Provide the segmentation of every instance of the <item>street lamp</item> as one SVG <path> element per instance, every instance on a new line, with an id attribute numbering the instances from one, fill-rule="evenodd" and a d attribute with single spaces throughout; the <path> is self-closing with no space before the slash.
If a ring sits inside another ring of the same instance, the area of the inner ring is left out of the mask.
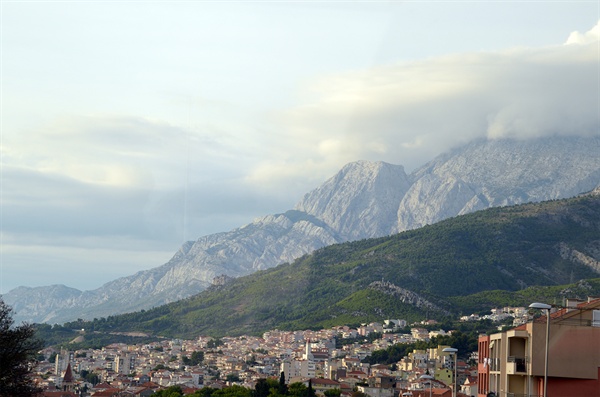
<path id="1" fill-rule="evenodd" d="M 458 349 L 454 348 L 445 348 L 441 351 L 454 355 L 454 382 L 453 393 L 453 397 L 457 397 L 457 353 Z"/>
<path id="2" fill-rule="evenodd" d="M 432 397 L 432 380 L 435 378 L 427 374 L 424 374 L 420 376 L 420 379 L 425 379 L 429 380 L 430 391 L 429 395 Z"/>
<path id="3" fill-rule="evenodd" d="M 536 302 L 529 305 L 529 308 L 540 309 L 546 311 L 546 331 L 545 354 L 544 377 L 544 385 L 543 396 L 547 397 L 547 388 L 548 366 L 548 361 L 549 339 L 550 313 L 551 305 Z"/>

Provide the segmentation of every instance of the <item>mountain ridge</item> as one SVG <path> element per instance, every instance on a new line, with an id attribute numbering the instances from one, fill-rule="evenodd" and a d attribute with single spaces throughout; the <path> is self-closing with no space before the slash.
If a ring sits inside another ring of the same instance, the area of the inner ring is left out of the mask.
<path id="1" fill-rule="evenodd" d="M 523 141 L 511 140 L 477 141 L 439 156 L 407 176 L 402 166 L 381 162 L 358 161 L 344 166 L 338 173 L 304 196 L 293 209 L 282 214 L 266 215 L 231 231 L 201 237 L 195 241 L 186 242 L 166 264 L 114 280 L 95 290 L 82 292 L 78 297 L 69 296 L 61 302 L 61 290 L 36 287 L 27 294 L 13 290 L 4 295 L 4 300 L 16 310 L 15 319 L 39 322 L 63 322 L 78 318 L 91 318 L 147 308 L 178 300 L 197 293 L 211 285 L 214 278 L 222 275 L 237 277 L 292 261 L 321 247 L 342 242 L 384 236 L 434 223 L 447 218 L 490 207 L 567 197 L 595 188 L 600 180 L 600 138 L 555 137 Z M 46 294 L 46 300 L 34 298 Z"/>
<path id="2" fill-rule="evenodd" d="M 569 298 L 583 298 L 600 293 L 600 269 L 594 269 L 570 256 L 565 258 L 561 253 L 565 246 L 599 262 L 600 252 L 596 248 L 600 243 L 600 195 L 587 193 L 573 198 L 492 208 L 447 219 L 435 224 L 389 236 L 342 243 L 321 248 L 295 261 L 232 280 L 224 285 L 213 286 L 197 295 L 146 311 L 115 316 L 90 323 L 69 326 L 103 331 L 112 330 L 142 332 L 165 337 L 194 338 L 199 335 L 226 336 L 261 333 L 270 329 L 294 330 L 356 324 L 394 318 L 420 322 L 428 312 L 428 317 L 440 321 L 508 305 L 524 306 L 534 301 L 550 301 L 558 296 Z"/>

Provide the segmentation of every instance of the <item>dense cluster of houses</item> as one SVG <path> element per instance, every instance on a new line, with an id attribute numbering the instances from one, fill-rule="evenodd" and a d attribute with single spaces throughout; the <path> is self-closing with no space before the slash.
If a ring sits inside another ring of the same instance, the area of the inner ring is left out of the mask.
<path id="1" fill-rule="evenodd" d="M 502 308 L 496 308 L 492 309 L 490 314 L 483 315 L 473 314 L 468 316 L 464 316 L 460 317 L 460 321 L 466 322 L 473 321 L 490 320 L 494 322 L 498 322 L 503 321 L 508 319 L 512 319 L 512 326 L 518 326 L 527 322 L 530 317 L 528 308 L 522 307 L 504 307 Z"/>
<path id="2" fill-rule="evenodd" d="M 413 324 L 409 334 L 397 332 L 408 324 L 402 320 L 387 320 L 383 323 L 365 324 L 357 328 L 344 326 L 316 331 L 288 331 L 272 330 L 259 337 L 247 336 L 222 338 L 200 337 L 194 340 L 165 340 L 143 345 L 114 344 L 98 350 L 56 351 L 48 349 L 42 353 L 55 359 L 38 364 L 36 382 L 45 390 L 44 397 L 89 397 L 149 396 L 162 389 L 176 385 L 189 395 L 204 387 L 220 389 L 236 384 L 253 389 L 258 381 L 265 378 L 283 379 L 288 384 L 299 382 L 310 385 L 319 396 L 334 388 L 343 396 L 356 397 L 358 393 L 370 397 L 513 397 L 522 396 L 537 397 L 547 393 L 547 397 L 568 396 L 600 396 L 600 298 L 585 301 L 568 300 L 565 307 L 535 304 L 547 309 L 546 315 L 532 320 L 522 308 L 506 308 L 493 311 L 492 315 L 510 314 L 521 325 L 490 335 L 480 335 L 478 352 L 471 352 L 469 364 L 457 357 L 467 357 L 467 352 L 458 353 L 451 346 L 445 346 L 413 351 L 391 365 L 370 365 L 363 360 L 374 352 L 396 344 L 415 342 L 446 334 L 444 330 L 435 331 Z M 96 383 L 83 374 L 94 374 Z M 202 356 L 196 363 L 189 358 Z"/>
<path id="3" fill-rule="evenodd" d="M 147 396 L 163 388 L 179 384 L 189 394 L 202 387 L 223 388 L 235 383 L 252 389 L 260 378 L 279 378 L 283 372 L 287 384 L 298 382 L 309 383 L 318 395 L 330 389 L 339 389 L 342 394 L 350 396 L 353 392 L 359 391 L 371 397 L 392 397 L 402 395 L 420 396 L 430 395 L 439 397 L 452 395 L 453 377 L 457 374 L 458 383 L 470 389 L 476 380 L 476 372 L 459 359 L 455 370 L 451 355 L 443 352 L 444 346 L 426 350 L 416 350 L 394 365 L 370 365 L 361 361 L 374 352 L 398 343 L 411 343 L 447 333 L 443 330 L 429 331 L 423 327 L 414 326 L 409 334 L 390 332 L 406 326 L 405 320 L 387 320 L 383 323 L 364 324 L 356 329 L 344 326 L 316 331 L 288 331 L 272 330 L 259 337 L 247 336 L 222 338 L 200 337 L 195 340 L 165 340 L 143 345 L 112 344 L 99 350 L 55 351 L 48 349 L 43 352 L 47 357 L 56 356 L 53 362 L 41 362 L 37 369 L 39 385 L 46 390 L 46 396 L 78 396 L 109 397 L 125 395 Z M 203 361 L 196 365 L 186 365 L 194 352 L 202 352 Z M 98 376 L 98 383 L 93 384 L 80 375 L 92 373 Z M 352 344 L 336 345 L 336 339 L 353 340 Z M 382 337 L 372 340 L 366 338 L 375 332 Z"/>

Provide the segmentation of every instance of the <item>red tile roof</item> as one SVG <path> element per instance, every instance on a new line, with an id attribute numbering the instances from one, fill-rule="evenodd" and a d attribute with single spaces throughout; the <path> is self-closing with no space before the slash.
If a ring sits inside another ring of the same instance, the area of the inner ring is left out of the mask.
<path id="1" fill-rule="evenodd" d="M 595 298 L 597 299 L 592 299 L 588 301 L 582 302 L 578 304 L 574 307 L 568 307 L 562 308 L 550 314 L 550 319 L 557 319 L 572 313 L 573 315 L 577 314 L 575 309 L 582 310 L 600 307 L 600 298 Z M 535 322 L 546 322 L 546 316 L 544 315 L 532 320 Z"/>
<path id="2" fill-rule="evenodd" d="M 65 373 L 63 377 L 63 383 L 73 383 L 74 381 L 74 377 L 71 366 L 71 363 L 69 363 L 66 369 Z"/>
<path id="3" fill-rule="evenodd" d="M 339 387 L 340 383 L 338 382 L 333 380 L 321 378 L 312 378 L 311 381 L 313 385 L 319 385 L 317 384 L 326 385 L 338 385 Z"/>

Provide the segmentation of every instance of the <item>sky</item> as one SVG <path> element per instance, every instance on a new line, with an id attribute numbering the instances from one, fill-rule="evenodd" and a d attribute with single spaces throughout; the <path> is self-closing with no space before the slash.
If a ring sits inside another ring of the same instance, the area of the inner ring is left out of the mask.
<path id="1" fill-rule="evenodd" d="M 477 138 L 526 138 L 550 135 L 598 135 L 600 131 L 600 3 L 596 1 L 360 1 L 0 1 L 1 120 L 0 125 L 0 294 L 22 285 L 31 287 L 62 284 L 82 290 L 96 289 L 110 280 L 162 265 L 171 258 L 183 242 L 245 225 L 260 216 L 284 212 L 348 163 L 360 159 L 402 164 L 409 173 L 439 154 Z"/>

